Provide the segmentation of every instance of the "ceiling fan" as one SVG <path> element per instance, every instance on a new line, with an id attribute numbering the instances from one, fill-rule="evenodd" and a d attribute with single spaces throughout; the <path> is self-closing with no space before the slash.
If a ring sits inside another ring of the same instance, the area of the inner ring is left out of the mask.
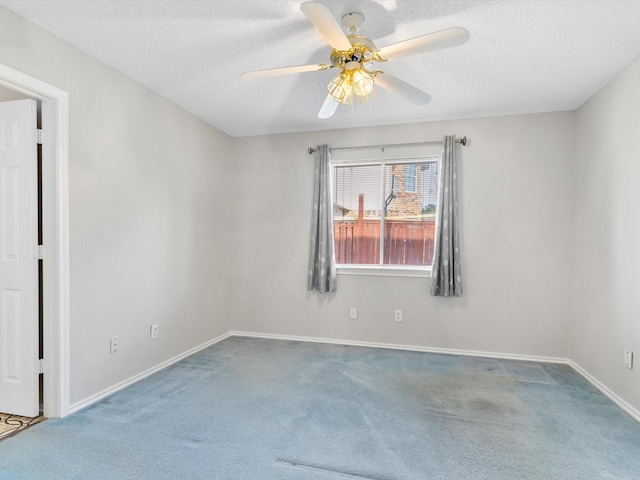
<path id="1" fill-rule="evenodd" d="M 395 43 L 378 49 L 370 38 L 357 34 L 365 17 L 359 13 L 348 13 L 342 17 L 342 23 L 347 33 L 346 35 L 326 5 L 313 1 L 301 4 L 301 9 L 324 39 L 333 49 L 330 54 L 330 63 L 293 66 L 261 70 L 244 73 L 242 78 L 255 78 L 332 69 L 338 69 L 339 73 L 327 86 L 328 94 L 318 114 L 321 119 L 331 118 L 340 104 L 353 105 L 354 96 L 361 103 L 369 99 L 374 91 L 375 84 L 417 105 L 426 105 L 431 99 L 430 95 L 396 77 L 378 70 L 370 70 L 374 62 L 383 62 L 421 53 L 462 45 L 469 39 L 469 31 L 460 27 L 454 27 Z"/>

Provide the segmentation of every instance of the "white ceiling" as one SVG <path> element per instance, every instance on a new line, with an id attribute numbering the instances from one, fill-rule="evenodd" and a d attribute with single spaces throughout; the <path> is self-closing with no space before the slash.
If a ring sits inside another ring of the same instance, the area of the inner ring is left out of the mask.
<path id="1" fill-rule="evenodd" d="M 0 0 L 1 4 L 171 100 L 232 136 L 242 136 L 475 117 L 576 109 L 640 53 L 640 0 L 321 0 L 339 20 L 346 12 L 360 12 L 366 17 L 360 33 L 372 38 L 378 47 L 453 26 L 462 26 L 471 32 L 470 41 L 463 46 L 396 60 L 382 65 L 382 69 L 431 94 L 433 100 L 426 106 L 417 107 L 379 88 L 371 101 L 353 108 L 353 119 L 348 107 L 341 106 L 334 117 L 325 121 L 315 117 L 327 93 L 325 85 L 335 74 L 335 70 L 250 80 L 239 77 L 244 71 L 294 65 L 328 63 L 329 50 L 300 10 L 301 0 L 218 0 L 202 1 L 140 0 L 136 1 Z"/>

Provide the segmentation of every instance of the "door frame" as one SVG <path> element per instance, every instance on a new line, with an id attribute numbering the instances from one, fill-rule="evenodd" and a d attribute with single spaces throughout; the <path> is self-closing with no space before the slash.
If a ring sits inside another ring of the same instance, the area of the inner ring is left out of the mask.
<path id="1" fill-rule="evenodd" d="M 44 261 L 44 269 L 42 298 L 44 311 L 43 340 L 44 357 L 43 400 L 44 415 L 49 418 L 62 418 L 70 413 L 70 388 L 69 259 L 69 189 L 68 166 L 68 93 L 0 63 L 0 85 L 19 92 L 40 101 L 43 136 L 42 153 L 42 186 Z"/>

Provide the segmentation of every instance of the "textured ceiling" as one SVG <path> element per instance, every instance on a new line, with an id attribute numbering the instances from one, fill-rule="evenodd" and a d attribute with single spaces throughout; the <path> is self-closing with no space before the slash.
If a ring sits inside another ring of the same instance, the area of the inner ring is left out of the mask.
<path id="1" fill-rule="evenodd" d="M 372 38 L 378 47 L 453 26 L 462 26 L 472 34 L 469 42 L 463 46 L 400 59 L 384 64 L 382 69 L 429 93 L 434 98 L 428 105 L 417 107 L 379 88 L 371 101 L 353 108 L 341 106 L 334 117 L 324 121 L 315 117 L 327 93 L 325 85 L 335 74 L 334 70 L 250 80 L 239 77 L 244 71 L 312 63 L 328 63 L 329 49 L 299 9 L 302 0 L 121 1 L 105 0 L 79 1 L 0 0 L 1 4 L 171 100 L 230 135 L 241 136 L 525 113 L 576 109 L 640 53 L 640 1 L 590 0 L 321 0 L 339 20 L 346 12 L 360 12 L 366 17 L 360 33 Z"/>

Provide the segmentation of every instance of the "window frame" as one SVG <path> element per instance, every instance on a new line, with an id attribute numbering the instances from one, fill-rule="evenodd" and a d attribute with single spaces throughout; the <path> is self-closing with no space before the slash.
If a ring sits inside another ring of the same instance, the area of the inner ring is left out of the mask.
<path id="1" fill-rule="evenodd" d="M 332 190 L 335 182 L 335 167 L 364 166 L 380 166 L 381 172 L 380 188 L 382 194 L 380 198 L 384 198 L 384 188 L 386 184 L 386 167 L 390 165 L 432 162 L 436 164 L 436 176 L 440 171 L 441 156 L 434 154 L 423 154 L 425 155 L 401 156 L 378 159 L 374 158 L 330 160 L 330 182 Z M 431 277 L 432 265 L 364 264 L 336 264 L 336 273 L 341 275 L 408 277 Z M 381 261 L 384 248 L 384 236 L 381 235 L 380 241 Z M 384 231 L 384 216 L 381 202 L 381 232 Z M 415 190 L 417 193 L 418 171 L 417 165 L 415 178 L 416 186 Z M 331 196 L 332 200 L 332 224 L 333 222 L 333 190 Z M 439 205 L 438 198 L 436 198 L 436 216 Z M 335 254 L 335 242 L 334 244 L 334 256 Z"/>

